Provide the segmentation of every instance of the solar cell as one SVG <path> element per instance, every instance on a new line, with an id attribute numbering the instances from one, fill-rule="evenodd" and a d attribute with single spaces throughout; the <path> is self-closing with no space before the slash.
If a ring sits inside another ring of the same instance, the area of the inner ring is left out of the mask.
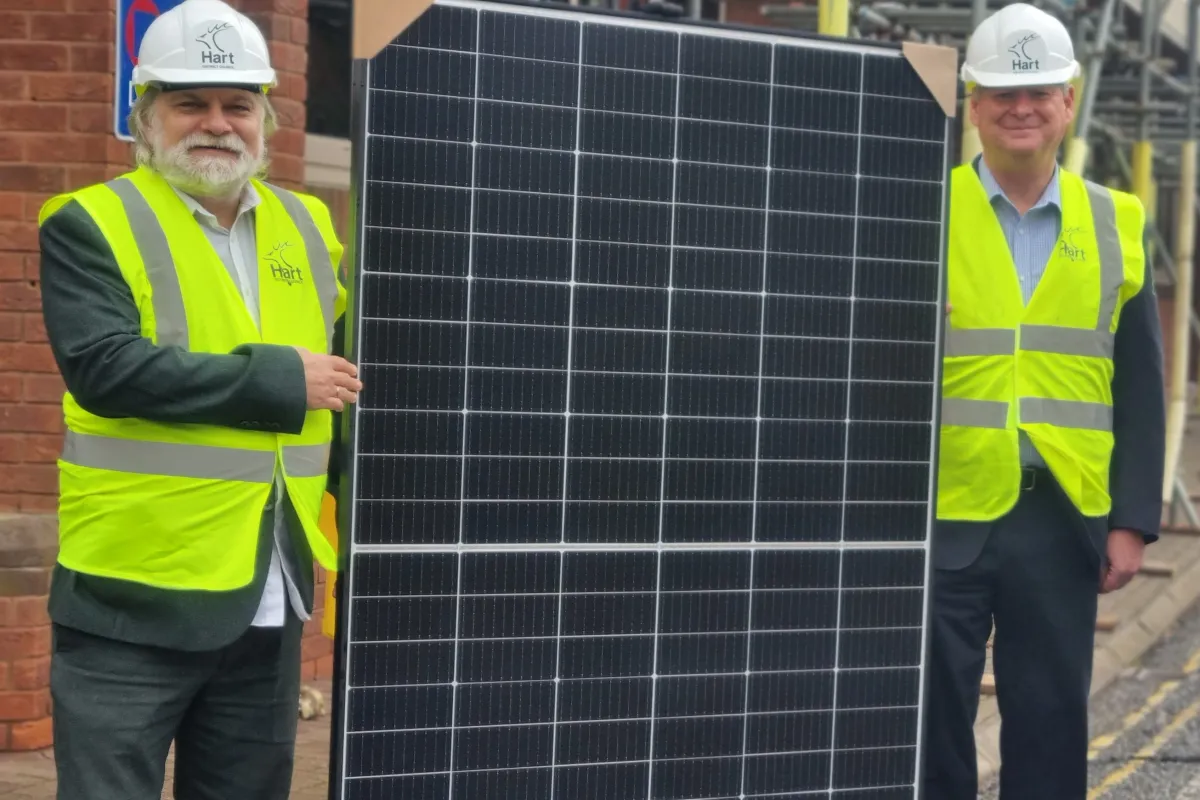
<path id="1" fill-rule="evenodd" d="M 902 51 L 893 47 L 547 6 L 441 0 L 359 69 L 350 341 L 366 387 L 349 425 L 352 483 L 344 497 L 333 787 L 343 800 L 673 800 L 823 797 L 864 800 L 916 798 L 940 345 L 948 126 L 946 114 Z"/>

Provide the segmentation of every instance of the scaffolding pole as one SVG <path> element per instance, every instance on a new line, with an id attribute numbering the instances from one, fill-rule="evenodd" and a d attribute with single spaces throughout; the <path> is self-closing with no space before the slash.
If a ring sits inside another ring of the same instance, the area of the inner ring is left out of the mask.
<path id="1" fill-rule="evenodd" d="M 1068 142 L 1063 167 L 1069 171 L 1080 175 L 1084 174 L 1089 154 L 1088 135 L 1096 99 L 1096 95 L 1099 88 L 1104 54 L 1107 49 L 1113 20 L 1118 0 L 1105 0 L 1094 41 L 1089 52 L 1086 73 L 1082 82 L 1082 97 L 1079 104 L 1074 133 Z"/>
<path id="2" fill-rule="evenodd" d="M 849 5 L 848 0 L 818 0 L 818 34 L 847 38 L 849 30 Z"/>
<path id="3" fill-rule="evenodd" d="M 1175 287 L 1172 348 L 1167 415 L 1166 460 L 1164 472 L 1163 499 L 1169 506 L 1169 519 L 1173 523 L 1177 509 L 1182 510 L 1193 527 L 1200 527 L 1200 522 L 1178 468 L 1187 422 L 1188 369 L 1190 361 L 1193 277 L 1197 168 L 1197 118 L 1200 111 L 1194 90 L 1187 98 L 1186 133 L 1180 151 L 1180 180 L 1175 237 Z M 1197 79 L 1197 46 L 1200 33 L 1200 1 L 1188 0 L 1188 85 L 1195 88 Z"/>

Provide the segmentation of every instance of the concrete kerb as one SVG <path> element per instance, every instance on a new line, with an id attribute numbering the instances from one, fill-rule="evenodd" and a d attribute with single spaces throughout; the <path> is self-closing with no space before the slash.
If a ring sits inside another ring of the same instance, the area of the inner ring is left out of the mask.
<path id="1" fill-rule="evenodd" d="M 1095 649 L 1090 696 L 1094 697 L 1114 682 L 1121 673 L 1144 655 L 1200 596 L 1200 539 L 1187 550 L 1186 568 L 1176 573 L 1168 585 L 1138 611 L 1136 616 L 1123 622 L 1105 643 Z M 984 786 L 996 776 L 1000 767 L 999 736 L 1001 721 L 997 710 L 977 720 L 975 731 L 980 787 Z"/>

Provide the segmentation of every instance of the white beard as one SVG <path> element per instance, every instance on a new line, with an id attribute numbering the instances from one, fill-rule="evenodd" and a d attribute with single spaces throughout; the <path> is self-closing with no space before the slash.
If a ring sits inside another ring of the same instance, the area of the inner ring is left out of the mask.
<path id="1" fill-rule="evenodd" d="M 154 129 L 150 134 L 151 145 L 150 166 L 171 184 L 184 193 L 200 197 L 222 198 L 239 195 L 247 183 L 262 168 L 266 143 L 260 140 L 258 157 L 252 156 L 243 141 L 233 133 L 218 137 L 203 133 L 196 133 L 188 136 L 170 148 L 163 148 L 160 131 Z M 236 159 L 220 156 L 211 156 L 189 152 L 192 147 L 220 147 L 238 155 Z"/>

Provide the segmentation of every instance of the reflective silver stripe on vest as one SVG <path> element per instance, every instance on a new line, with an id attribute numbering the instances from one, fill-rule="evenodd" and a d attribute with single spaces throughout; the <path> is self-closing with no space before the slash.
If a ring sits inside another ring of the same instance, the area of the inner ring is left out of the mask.
<path id="1" fill-rule="evenodd" d="M 1116 219 L 1115 203 L 1106 187 L 1085 180 L 1092 211 L 1093 225 L 1099 250 L 1101 293 L 1096 330 L 1108 332 L 1115 314 L 1124 275 L 1123 258 Z"/>
<path id="2" fill-rule="evenodd" d="M 275 452 L 188 444 L 154 442 L 93 435 L 66 431 L 61 459 L 66 462 L 84 467 L 140 474 L 187 478 L 241 481 L 268 484 L 274 479 Z"/>
<path id="3" fill-rule="evenodd" d="M 1031 424 L 1050 424 L 1058 427 L 1110 431 L 1112 427 L 1112 407 L 1099 403 L 1043 398 L 1027 398 L 1021 398 L 1020 407 L 1021 422 Z"/>
<path id="4" fill-rule="evenodd" d="M 328 474 L 329 444 L 316 444 L 314 445 L 305 445 L 285 446 L 283 450 L 283 463 L 288 476 L 295 478 L 302 478 L 321 477 Z"/>
<path id="5" fill-rule="evenodd" d="M 950 328 L 945 332 L 944 353 L 945 357 L 1013 355 L 1015 346 L 1015 335 L 1013 329 L 987 329 Z"/>
<path id="6" fill-rule="evenodd" d="M 1090 357 L 1112 358 L 1115 338 L 1108 330 L 1091 330 L 1059 326 L 1022 324 L 1021 329 L 1021 350 Z"/>
<path id="7" fill-rule="evenodd" d="M 158 346 L 176 346 L 186 350 L 189 345 L 187 322 L 181 288 L 166 236 L 156 216 L 136 186 L 126 177 L 111 180 L 106 184 L 121 200 L 143 263 L 152 294 L 157 342 Z"/>
<path id="8" fill-rule="evenodd" d="M 1008 408 L 1008 403 L 1001 401 L 978 400 L 962 398 L 943 397 L 941 403 L 941 411 L 940 424 L 947 425 L 1001 429 L 1006 427 Z"/>
<path id="9" fill-rule="evenodd" d="M 334 329 L 334 317 L 337 289 L 334 270 L 327 246 L 308 208 L 290 191 L 273 185 L 267 184 L 280 200 L 292 221 L 300 232 L 308 257 L 309 267 L 320 302 L 326 329 L 327 350 L 331 349 Z"/>

